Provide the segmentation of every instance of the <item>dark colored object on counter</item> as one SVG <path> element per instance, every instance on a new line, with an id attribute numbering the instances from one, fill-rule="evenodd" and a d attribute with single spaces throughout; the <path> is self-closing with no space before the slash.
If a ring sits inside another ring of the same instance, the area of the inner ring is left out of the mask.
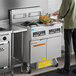
<path id="1" fill-rule="evenodd" d="M 44 24 L 40 21 L 35 21 L 29 22 L 31 21 L 27 21 L 21 24 L 24 26 L 26 26 L 37 25 L 37 23 L 40 24 Z"/>

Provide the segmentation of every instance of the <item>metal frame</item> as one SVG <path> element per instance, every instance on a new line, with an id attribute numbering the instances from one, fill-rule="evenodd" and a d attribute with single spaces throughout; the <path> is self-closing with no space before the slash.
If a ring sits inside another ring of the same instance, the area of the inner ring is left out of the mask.
<path id="1" fill-rule="evenodd" d="M 14 56 L 14 34 L 16 33 L 12 33 L 12 60 L 11 58 L 12 62 L 12 65 L 11 63 L 12 67 L 11 68 L 12 76 L 14 75 L 14 68 L 19 67 L 21 67 L 21 72 L 23 72 L 23 60 L 21 61 L 20 62 L 18 58 L 17 60 Z M 21 48 L 22 52 L 22 59 L 23 57 L 23 32 L 21 32 L 22 34 L 22 50 Z"/>

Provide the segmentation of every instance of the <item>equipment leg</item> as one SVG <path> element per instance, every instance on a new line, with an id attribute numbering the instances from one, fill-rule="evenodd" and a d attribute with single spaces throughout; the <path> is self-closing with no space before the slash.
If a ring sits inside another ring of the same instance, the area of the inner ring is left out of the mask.
<path id="1" fill-rule="evenodd" d="M 26 71 L 29 75 L 31 72 L 31 70 L 30 65 L 31 64 L 27 63 L 27 71 Z"/>

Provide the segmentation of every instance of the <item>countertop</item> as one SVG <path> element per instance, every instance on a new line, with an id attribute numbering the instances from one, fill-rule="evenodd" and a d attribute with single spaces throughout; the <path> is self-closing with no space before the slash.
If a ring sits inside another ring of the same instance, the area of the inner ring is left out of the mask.
<path id="1" fill-rule="evenodd" d="M 27 29 L 25 28 L 23 28 L 19 26 L 12 25 L 12 33 L 17 33 L 27 31 Z"/>

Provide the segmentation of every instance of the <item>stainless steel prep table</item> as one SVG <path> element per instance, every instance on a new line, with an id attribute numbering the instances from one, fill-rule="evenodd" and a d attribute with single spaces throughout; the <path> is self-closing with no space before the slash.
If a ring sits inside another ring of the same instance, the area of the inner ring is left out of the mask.
<path id="1" fill-rule="evenodd" d="M 13 76 L 14 73 L 13 70 L 16 66 L 17 67 L 21 66 L 21 72 L 23 72 L 22 66 L 23 68 L 23 59 L 22 61 L 19 61 L 19 59 L 16 59 L 14 56 L 14 42 L 15 36 L 14 38 L 15 34 L 20 33 L 21 33 L 21 38 L 22 36 L 21 41 L 22 41 L 21 46 L 22 47 L 21 50 L 22 54 L 21 52 L 22 60 L 23 58 L 23 32 L 26 32 L 28 30 L 24 28 L 18 26 L 12 25 L 12 76 Z"/>

